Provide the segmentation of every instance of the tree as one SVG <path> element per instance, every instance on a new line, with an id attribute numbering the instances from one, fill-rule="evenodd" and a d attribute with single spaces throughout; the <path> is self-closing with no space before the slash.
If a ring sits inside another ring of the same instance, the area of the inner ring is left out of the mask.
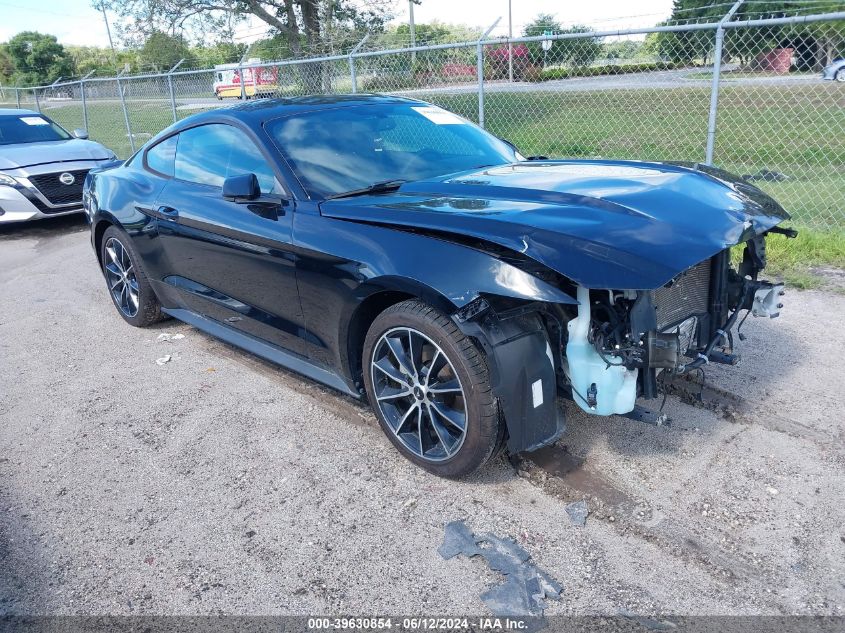
<path id="1" fill-rule="evenodd" d="M 57 37 L 30 31 L 26 31 L 18 34 L 11 38 L 6 46 L 6 51 L 14 66 L 13 81 L 19 85 L 43 85 L 51 83 L 62 77 L 70 77 L 73 73 L 73 63 L 63 46 L 57 42 Z"/>
<path id="2" fill-rule="evenodd" d="M 824 21 L 807 24 L 804 28 L 816 38 L 817 45 L 816 66 L 821 67 L 829 64 L 838 57 L 845 55 L 845 19 L 836 21 Z M 825 13 L 843 10 L 841 0 L 826 0 L 813 7 L 813 13 Z"/>
<path id="3" fill-rule="evenodd" d="M 533 37 L 543 35 L 547 33 L 557 33 L 562 31 L 563 27 L 552 14 L 539 14 L 534 19 L 523 28 L 523 35 L 527 37 Z M 527 44 L 531 60 L 536 64 L 541 64 L 546 58 L 557 61 L 558 57 L 557 53 L 563 48 L 561 40 L 555 40 L 548 51 L 544 51 L 540 42 L 531 42 Z"/>
<path id="4" fill-rule="evenodd" d="M 6 45 L 0 45 L 0 78 L 5 82 L 7 82 L 14 72 L 14 63 L 12 59 L 8 54 Z"/>
<path id="5" fill-rule="evenodd" d="M 603 57 L 609 60 L 631 60 L 639 55 L 643 47 L 643 43 L 627 39 L 614 42 L 610 42 L 604 45 L 604 52 Z"/>
<path id="6" fill-rule="evenodd" d="M 65 48 L 72 60 L 76 74 L 82 76 L 86 75 L 92 71 L 99 75 L 111 75 L 116 73 L 110 49 L 91 46 L 69 46 Z"/>
<path id="7" fill-rule="evenodd" d="M 599 57 L 602 51 L 602 45 L 598 37 L 580 37 L 579 38 L 561 41 L 566 45 L 563 52 L 563 59 L 573 66 L 582 67 L 588 66 Z M 595 30 L 590 27 L 577 25 L 563 31 L 563 33 L 589 33 Z"/>
<path id="8" fill-rule="evenodd" d="M 120 31 L 126 43 L 139 42 L 157 31 L 173 35 L 187 31 L 189 35 L 202 37 L 206 33 L 216 33 L 230 39 L 237 22 L 254 17 L 265 23 L 271 35 L 279 34 L 285 38 L 293 55 L 299 57 L 305 53 L 322 54 L 332 49 L 334 33 L 344 28 L 360 31 L 361 36 L 368 31 L 382 31 L 385 23 L 392 15 L 393 0 L 267 0 L 105 0 L 105 6 L 114 12 L 123 20 Z M 100 2 L 94 4 L 99 8 Z"/>
<path id="9" fill-rule="evenodd" d="M 146 40 L 140 51 L 140 59 L 143 67 L 159 72 L 165 72 L 183 59 L 187 61 L 193 57 L 191 52 L 180 37 L 176 37 L 160 32 L 153 32 Z M 193 64 L 189 60 L 188 67 Z"/>
<path id="10" fill-rule="evenodd" d="M 394 4 L 394 0 L 103 0 L 105 4 L 123 20 L 120 31 L 125 42 L 139 41 L 158 31 L 174 35 L 185 32 L 201 39 L 207 33 L 215 33 L 231 40 L 236 23 L 254 16 L 267 26 L 269 35 L 279 35 L 285 38 L 292 57 L 299 57 L 330 54 L 336 51 L 335 36 L 339 33 L 356 32 L 358 40 L 367 32 L 381 32 Z M 331 70 L 328 64 L 316 62 L 297 66 L 304 91 L 311 93 L 325 91 L 331 89 Z"/>
<path id="11" fill-rule="evenodd" d="M 239 61 L 246 53 L 248 48 L 247 44 L 222 41 L 208 46 L 204 45 L 193 48 L 191 52 L 196 61 L 197 67 L 211 67 L 220 64 L 234 63 Z M 256 55 L 266 59 L 274 59 L 271 57 L 265 57 L 262 55 Z"/>
<path id="12" fill-rule="evenodd" d="M 598 38 L 585 36 L 571 39 L 553 40 L 550 49 L 544 52 L 540 42 L 533 42 L 527 44 L 532 62 L 539 64 L 546 60 L 553 64 L 567 64 L 575 66 L 588 66 L 601 54 L 602 46 Z M 551 14 L 540 14 L 524 28 L 523 35 L 528 37 L 544 35 L 545 33 L 564 34 L 589 33 L 593 31 L 590 27 L 578 25 L 565 29 Z"/>
<path id="13" fill-rule="evenodd" d="M 723 53 L 723 60 L 737 59 L 744 65 L 750 65 L 760 54 L 778 47 L 795 48 L 799 66 L 805 69 L 826 64 L 835 54 L 835 50 L 841 50 L 845 41 L 845 21 L 829 21 L 816 23 L 754 28 L 738 28 L 726 29 Z M 762 1 L 741 5 L 733 20 L 778 18 L 803 14 L 832 12 L 842 10 L 842 0 L 816 0 L 810 5 L 804 0 L 769 1 Z M 688 62 L 698 59 L 706 60 L 714 45 L 714 32 L 707 30 L 659 34 L 659 48 L 661 57 L 675 61 Z M 717 22 L 723 18 L 729 7 L 725 4 L 706 0 L 675 0 L 668 24 L 685 24 L 691 22 Z"/>
<path id="14" fill-rule="evenodd" d="M 414 68 L 411 67 L 406 56 L 388 56 L 381 60 L 372 59 L 360 62 L 380 70 L 389 70 L 393 72 L 412 70 L 419 72 L 441 72 L 444 63 L 475 64 L 475 50 L 470 48 L 448 48 L 416 53 Z M 415 24 L 415 41 L 418 46 L 424 46 L 443 43 L 472 41 L 478 39 L 478 32 L 462 25 L 455 25 L 435 21 L 428 24 Z M 396 49 L 410 46 L 410 29 L 407 23 L 389 26 L 385 32 L 369 40 L 373 47 L 385 49 Z"/>

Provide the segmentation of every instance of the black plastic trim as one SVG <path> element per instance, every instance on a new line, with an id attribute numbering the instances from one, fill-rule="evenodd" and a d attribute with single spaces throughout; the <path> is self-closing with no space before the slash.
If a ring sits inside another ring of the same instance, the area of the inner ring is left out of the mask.
<path id="1" fill-rule="evenodd" d="M 547 333 L 537 313 L 502 319 L 494 312 L 489 311 L 478 321 L 455 322 L 463 332 L 480 343 L 487 356 L 491 385 L 505 419 L 508 433 L 507 447 L 512 454 L 536 450 L 553 443 L 565 432 L 565 417 L 557 402 L 557 378 L 553 360 L 547 354 L 550 347 Z M 542 401 L 538 404 L 534 396 L 534 387 L 538 381 L 541 387 Z"/>

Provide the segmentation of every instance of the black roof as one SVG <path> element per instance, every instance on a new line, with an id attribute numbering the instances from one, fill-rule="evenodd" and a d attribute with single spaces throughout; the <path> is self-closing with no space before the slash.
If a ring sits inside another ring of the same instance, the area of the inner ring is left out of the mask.
<path id="1" fill-rule="evenodd" d="M 228 107 L 213 109 L 190 117 L 193 123 L 199 119 L 212 118 L 217 118 L 221 116 L 230 116 L 252 124 L 260 124 L 268 120 L 287 115 L 308 111 L 315 111 L 332 108 L 342 105 L 387 104 L 397 104 L 424 103 L 418 100 L 395 96 L 371 94 L 346 94 L 342 95 L 315 95 L 278 98 L 259 99 L 236 104 Z"/>

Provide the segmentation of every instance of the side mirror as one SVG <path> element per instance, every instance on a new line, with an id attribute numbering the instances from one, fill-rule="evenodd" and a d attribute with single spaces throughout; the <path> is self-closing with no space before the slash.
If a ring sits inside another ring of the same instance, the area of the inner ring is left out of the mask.
<path id="1" fill-rule="evenodd" d="M 78 128 L 73 130 L 72 136 L 78 139 L 85 140 L 89 138 L 89 133 L 84 129 Z"/>
<path id="2" fill-rule="evenodd" d="M 258 199 L 261 195 L 260 187 L 256 176 L 252 173 L 247 173 L 225 179 L 222 186 L 222 192 L 223 198 L 236 202 L 246 202 Z"/>

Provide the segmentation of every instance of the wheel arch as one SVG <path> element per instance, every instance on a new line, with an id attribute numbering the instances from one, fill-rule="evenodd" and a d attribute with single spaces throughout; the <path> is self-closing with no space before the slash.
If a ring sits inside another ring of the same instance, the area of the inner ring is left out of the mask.
<path id="1" fill-rule="evenodd" d="M 113 220 L 106 218 L 101 218 L 95 223 L 93 231 L 93 244 L 98 262 L 101 268 L 103 264 L 102 259 L 102 242 L 105 231 L 111 226 L 115 226 L 117 224 Z"/>
<path id="2" fill-rule="evenodd" d="M 348 318 L 341 320 L 341 330 L 338 340 L 346 342 L 344 369 L 359 390 L 363 391 L 362 370 L 362 359 L 364 340 L 374 320 L 385 310 L 394 305 L 410 299 L 418 299 L 434 307 L 448 315 L 453 313 L 457 307 L 450 300 L 433 288 L 416 280 L 395 276 L 380 278 L 359 288 L 360 301 L 355 305 Z"/>

